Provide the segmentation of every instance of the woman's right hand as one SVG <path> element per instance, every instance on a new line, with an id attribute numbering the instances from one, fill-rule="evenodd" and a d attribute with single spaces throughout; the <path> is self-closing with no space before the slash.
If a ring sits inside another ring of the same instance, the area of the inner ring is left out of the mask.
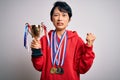
<path id="1" fill-rule="evenodd" d="M 31 48 L 38 49 L 42 48 L 41 47 L 40 40 L 36 39 L 33 39 L 31 43 Z"/>

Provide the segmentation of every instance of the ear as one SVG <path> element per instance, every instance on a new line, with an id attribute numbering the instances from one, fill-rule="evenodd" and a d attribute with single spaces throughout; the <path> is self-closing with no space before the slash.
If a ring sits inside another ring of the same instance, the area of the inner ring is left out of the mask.
<path id="1" fill-rule="evenodd" d="M 69 23 L 71 20 L 71 18 L 69 18 Z"/>

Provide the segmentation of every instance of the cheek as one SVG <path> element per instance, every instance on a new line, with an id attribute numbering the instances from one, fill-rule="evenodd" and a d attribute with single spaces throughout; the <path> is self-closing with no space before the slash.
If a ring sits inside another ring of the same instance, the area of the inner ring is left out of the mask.
<path id="1" fill-rule="evenodd" d="M 66 25 L 69 23 L 69 20 L 67 19 L 64 21 Z"/>
<path id="2" fill-rule="evenodd" d="M 69 17 L 65 17 L 67 18 L 64 18 L 64 21 L 68 23 L 70 21 Z"/>
<path id="3" fill-rule="evenodd" d="M 55 27 L 57 24 L 57 23 L 55 19 L 52 19 L 52 22 Z"/>
<path id="4" fill-rule="evenodd" d="M 58 20 L 56 18 L 52 18 L 52 22 L 54 23 Z"/>

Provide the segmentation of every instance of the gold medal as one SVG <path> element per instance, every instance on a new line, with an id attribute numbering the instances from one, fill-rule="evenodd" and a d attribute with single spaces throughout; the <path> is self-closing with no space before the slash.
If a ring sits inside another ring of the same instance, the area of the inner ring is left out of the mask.
<path id="1" fill-rule="evenodd" d="M 57 68 L 53 67 L 50 69 L 50 73 L 53 74 L 55 74 L 57 70 Z"/>

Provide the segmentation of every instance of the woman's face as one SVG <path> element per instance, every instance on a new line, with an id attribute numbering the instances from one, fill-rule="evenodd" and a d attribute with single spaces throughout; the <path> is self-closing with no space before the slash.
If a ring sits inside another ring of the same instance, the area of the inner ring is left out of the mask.
<path id="1" fill-rule="evenodd" d="M 58 7 L 57 6 L 54 10 L 52 17 L 52 21 L 56 29 L 56 30 L 61 31 L 61 30 L 65 30 L 68 25 L 68 24 L 70 20 L 69 16 L 67 12 L 63 12 L 59 11 Z"/>

